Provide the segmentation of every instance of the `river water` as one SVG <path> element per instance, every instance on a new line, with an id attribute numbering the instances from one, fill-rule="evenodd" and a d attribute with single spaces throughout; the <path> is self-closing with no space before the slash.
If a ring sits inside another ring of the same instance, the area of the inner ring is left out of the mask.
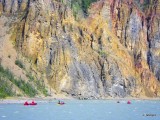
<path id="1" fill-rule="evenodd" d="M 118 104 L 116 100 L 66 100 L 65 103 L 67 104 L 63 105 L 59 105 L 58 106 L 57 101 L 48 102 L 44 103 L 46 102 L 40 103 L 39 101 L 37 106 L 25 106 L 22 104 L 0 104 L 0 120 L 160 120 L 160 101 L 156 101 L 138 100 L 131 101 L 131 104 L 127 104 L 127 101 L 121 101 Z"/>

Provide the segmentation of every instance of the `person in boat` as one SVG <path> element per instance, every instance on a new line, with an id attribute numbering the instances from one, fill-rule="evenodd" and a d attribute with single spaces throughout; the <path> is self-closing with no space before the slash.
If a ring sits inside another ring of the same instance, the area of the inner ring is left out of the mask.
<path id="1" fill-rule="evenodd" d="M 29 105 L 29 103 L 27 101 L 23 104 L 25 105 Z"/>
<path id="2" fill-rule="evenodd" d="M 33 101 L 29 104 L 32 105 L 37 105 L 37 103 Z"/>
<path id="3" fill-rule="evenodd" d="M 34 100 L 33 102 L 32 100 L 32 104 L 35 104 Z"/>
<path id="4" fill-rule="evenodd" d="M 65 104 L 64 102 L 59 100 L 58 103 L 58 104 L 62 104 L 60 105 Z"/>

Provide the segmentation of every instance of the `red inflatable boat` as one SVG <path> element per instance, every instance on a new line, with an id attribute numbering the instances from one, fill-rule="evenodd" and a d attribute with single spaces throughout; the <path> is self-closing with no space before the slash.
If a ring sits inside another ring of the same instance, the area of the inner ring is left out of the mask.
<path id="1" fill-rule="evenodd" d="M 30 104 L 26 101 L 24 104 L 26 106 Z"/>
<path id="2" fill-rule="evenodd" d="M 37 105 L 37 103 L 31 103 L 28 105 Z"/>
<path id="3" fill-rule="evenodd" d="M 27 102 L 27 100 L 24 104 L 25 106 L 32 105 L 36 105 L 38 104 L 33 101 L 30 103 Z"/>
<path id="4" fill-rule="evenodd" d="M 128 100 L 127 104 L 131 104 L 130 100 L 129 102 Z"/>

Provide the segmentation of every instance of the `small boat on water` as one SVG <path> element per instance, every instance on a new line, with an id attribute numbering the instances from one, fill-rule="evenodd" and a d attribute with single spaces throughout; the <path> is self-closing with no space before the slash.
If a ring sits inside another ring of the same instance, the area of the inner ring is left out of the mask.
<path id="1" fill-rule="evenodd" d="M 130 100 L 129 102 L 128 100 L 127 104 L 131 104 Z"/>
<path id="2" fill-rule="evenodd" d="M 33 102 L 31 103 L 28 104 L 30 105 L 37 105 L 37 103 Z"/>
<path id="3" fill-rule="evenodd" d="M 58 103 L 58 105 L 64 105 L 66 103 Z"/>
<path id="4" fill-rule="evenodd" d="M 27 100 L 24 104 L 25 106 L 32 105 L 36 105 L 38 104 L 33 101 L 30 103 L 27 102 Z"/>
<path id="5" fill-rule="evenodd" d="M 57 104 L 60 105 L 64 105 L 65 103 L 59 100 Z"/>

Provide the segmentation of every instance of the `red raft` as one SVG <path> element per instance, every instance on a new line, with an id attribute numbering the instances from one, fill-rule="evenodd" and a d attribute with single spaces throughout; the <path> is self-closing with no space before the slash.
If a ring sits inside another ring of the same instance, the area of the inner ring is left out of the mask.
<path id="1" fill-rule="evenodd" d="M 129 102 L 128 100 L 127 104 L 131 104 L 130 100 Z"/>
<path id="2" fill-rule="evenodd" d="M 28 104 L 30 105 L 37 105 L 37 103 L 33 102 L 31 103 Z"/>
<path id="3" fill-rule="evenodd" d="M 32 105 L 36 105 L 38 104 L 33 101 L 30 103 L 27 102 L 27 100 L 24 104 L 25 106 Z"/>
<path id="4" fill-rule="evenodd" d="M 26 101 L 24 104 L 26 106 L 30 104 Z"/>

